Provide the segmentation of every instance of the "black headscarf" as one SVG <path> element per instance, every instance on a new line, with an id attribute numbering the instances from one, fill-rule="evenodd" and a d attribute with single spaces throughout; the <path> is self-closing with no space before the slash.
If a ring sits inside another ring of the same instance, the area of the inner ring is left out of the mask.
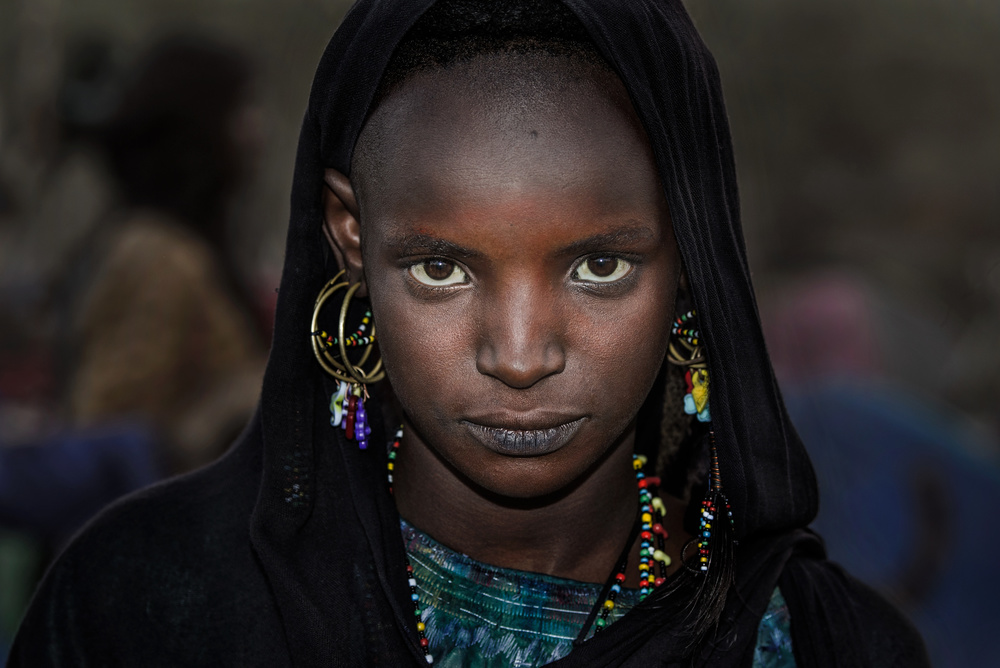
<path id="1" fill-rule="evenodd" d="M 735 579 L 717 632 L 692 655 L 675 637 L 672 608 L 640 605 L 557 664 L 567 666 L 689 665 L 751 666 L 758 624 L 775 586 L 779 585 L 790 607 L 796 658 L 800 666 L 926 666 L 919 637 L 887 604 L 825 560 L 820 540 L 804 529 L 818 509 L 816 483 L 807 455 L 786 414 L 763 341 L 741 229 L 733 154 L 717 69 L 679 0 L 565 0 L 624 83 L 651 142 L 710 357 L 713 420 L 723 480 L 739 536 Z M 212 555 L 237 541 L 249 511 L 251 552 L 234 546 L 221 567 L 200 563 L 199 585 L 222 596 L 233 595 L 233 580 L 242 578 L 241 600 L 258 614 L 210 602 L 204 615 L 223 615 L 223 629 L 259 629 L 227 642 L 216 616 L 210 624 L 216 631 L 198 637 L 216 650 L 265 658 L 273 665 L 423 665 L 406 579 L 398 513 L 385 485 L 385 451 L 376 447 L 362 451 L 329 426 L 329 385 L 313 357 L 308 330 L 315 299 L 330 272 L 321 232 L 323 175 L 328 166 L 349 175 L 353 148 L 395 46 L 433 0 L 360 0 L 331 40 L 318 68 L 299 142 L 285 263 L 277 309 L 274 340 L 258 415 L 234 452 L 211 469 L 112 513 L 88 533 L 94 535 L 142 503 L 161 509 L 180 493 L 206 496 L 212 483 L 227 491 L 208 496 L 228 510 L 200 523 L 228 522 Z M 64 565 L 43 587 L 50 608 L 69 567 Z M 200 532 L 166 551 L 183 562 Z M 386 442 L 385 424 L 374 419 L 372 443 Z M 65 562 L 94 557 L 81 546 Z M 53 621 L 36 611 L 33 629 Z M 380 413 L 376 396 L 368 415 Z"/>

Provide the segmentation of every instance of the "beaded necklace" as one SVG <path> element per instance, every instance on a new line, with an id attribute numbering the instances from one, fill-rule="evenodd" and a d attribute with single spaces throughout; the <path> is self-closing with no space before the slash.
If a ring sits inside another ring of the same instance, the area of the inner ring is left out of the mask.
<path id="1" fill-rule="evenodd" d="M 659 486 L 660 478 L 645 475 L 642 470 L 647 461 L 644 455 L 633 455 L 633 464 L 638 488 L 639 508 L 638 528 L 641 541 L 638 566 L 640 579 L 639 601 L 644 599 L 665 581 L 672 559 L 664 550 L 665 542 L 669 535 L 663 525 L 665 505 L 659 497 L 652 494 L 651 489 Z M 615 568 L 597 600 L 594 608 L 582 628 L 576 643 L 584 641 L 593 623 L 595 635 L 606 627 L 617 598 L 625 582 L 628 559 L 636 535 L 633 531 Z M 421 610 L 414 571 L 406 555 L 406 571 L 421 649 L 428 664 L 433 664 Z M 401 427 L 396 433 L 388 454 L 387 477 L 390 495 L 392 494 L 395 463 L 403 434 Z"/>

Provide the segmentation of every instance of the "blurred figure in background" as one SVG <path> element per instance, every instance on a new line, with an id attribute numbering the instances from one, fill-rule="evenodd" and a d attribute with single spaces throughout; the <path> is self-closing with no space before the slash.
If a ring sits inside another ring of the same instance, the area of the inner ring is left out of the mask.
<path id="1" fill-rule="evenodd" d="M 934 665 L 942 668 L 995 665 L 997 652 L 991 630 L 1000 627 L 1000 580 L 991 575 L 1000 559 L 1000 536 L 993 530 L 995 510 L 1000 504 L 1000 469 L 997 465 L 996 445 L 943 399 L 945 384 L 935 373 L 935 361 L 947 355 L 950 338 L 927 317 L 889 302 L 856 276 L 843 272 L 802 275 L 787 281 L 780 293 L 762 307 L 769 348 L 790 414 L 815 466 L 822 502 L 814 527 L 824 537 L 831 558 L 890 598 L 919 626 Z"/>
<path id="2" fill-rule="evenodd" d="M 249 62 L 241 53 L 202 38 L 175 35 L 157 42 L 128 77 L 115 64 L 111 42 L 89 36 L 70 48 L 52 115 L 57 120 L 52 153 L 39 178 L 34 208 L 19 212 L 11 188 L 0 182 L 0 238 L 17 240 L 16 216 L 22 216 L 32 234 L 50 237 L 42 245 L 55 268 L 16 265 L 15 244 L 3 244 L 5 277 L 0 295 L 0 549 L 0 663 L 30 595 L 46 564 L 79 527 L 112 500 L 168 475 L 192 470 L 219 456 L 241 430 L 256 404 L 265 355 L 264 314 L 260 314 L 238 271 L 226 232 L 231 202 L 252 171 L 259 141 Z M 38 299 L 36 286 L 49 274 L 49 298 Z M 55 237 L 77 239 L 67 254 Z M 43 336 L 45 311 L 54 335 Z"/>
<path id="3" fill-rule="evenodd" d="M 71 422 L 80 427 L 125 420 L 143 420 L 155 429 L 164 444 L 164 462 L 171 473 L 184 472 L 209 462 L 222 453 L 248 419 L 256 403 L 265 354 L 264 338 L 251 300 L 229 250 L 227 230 L 229 204 L 250 171 L 257 150 L 259 131 L 250 98 L 251 70 L 241 53 L 195 37 L 173 36 L 152 47 L 122 95 L 116 111 L 99 136 L 111 172 L 119 187 L 122 204 L 72 257 L 53 290 L 61 320 L 60 366 L 67 372 L 66 403 Z"/>

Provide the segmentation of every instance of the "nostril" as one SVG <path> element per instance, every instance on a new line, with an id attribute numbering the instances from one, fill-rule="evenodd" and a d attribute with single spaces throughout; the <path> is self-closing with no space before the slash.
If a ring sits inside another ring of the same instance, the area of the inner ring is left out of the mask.
<path id="1" fill-rule="evenodd" d="M 508 341 L 497 345 L 484 345 L 480 350 L 477 359 L 477 368 L 480 373 L 496 378 L 510 387 L 517 389 L 527 389 L 546 377 L 563 372 L 565 365 L 565 356 L 561 346 L 551 342 L 519 350 Z"/>

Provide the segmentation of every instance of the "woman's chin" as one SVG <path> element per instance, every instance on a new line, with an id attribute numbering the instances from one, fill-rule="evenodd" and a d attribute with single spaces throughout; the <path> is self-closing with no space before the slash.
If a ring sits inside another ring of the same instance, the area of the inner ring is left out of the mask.
<path id="1" fill-rule="evenodd" d="M 542 506 L 553 502 L 567 495 L 581 483 L 592 469 L 593 458 L 584 456 L 568 445 L 548 453 L 531 456 L 522 454 L 508 455 L 483 446 L 481 455 L 473 466 L 465 462 L 456 467 L 458 471 L 477 492 L 502 505 Z"/>

